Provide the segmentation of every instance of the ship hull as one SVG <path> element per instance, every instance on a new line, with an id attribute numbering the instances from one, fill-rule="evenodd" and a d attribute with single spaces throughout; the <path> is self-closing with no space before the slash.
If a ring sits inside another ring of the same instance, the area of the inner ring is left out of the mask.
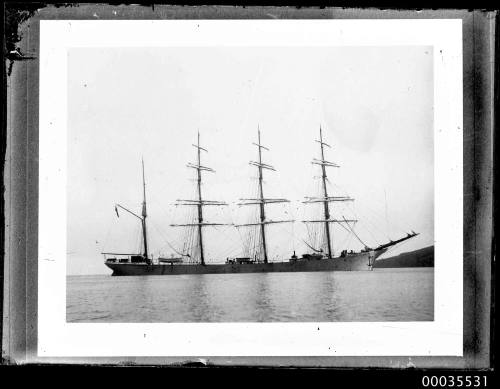
<path id="1" fill-rule="evenodd" d="M 112 276 L 119 276 L 172 275 L 195 274 L 219 274 L 252 273 L 291 272 L 309 272 L 332 271 L 371 271 L 376 258 L 384 252 L 376 252 L 371 254 L 367 252 L 351 254 L 345 257 L 299 260 L 293 260 L 282 262 L 258 263 L 234 263 L 202 265 L 196 264 L 156 264 L 136 263 L 126 263 L 106 262 L 105 264 L 113 271 Z"/>

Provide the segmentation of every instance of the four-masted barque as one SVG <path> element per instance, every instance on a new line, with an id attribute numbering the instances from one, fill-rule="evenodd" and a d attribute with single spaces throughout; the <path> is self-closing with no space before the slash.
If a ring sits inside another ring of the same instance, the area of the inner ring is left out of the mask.
<path id="1" fill-rule="evenodd" d="M 272 224 L 281 223 L 293 223 L 295 220 L 270 220 L 266 214 L 266 206 L 273 204 L 290 202 L 283 198 L 270 198 L 264 196 L 263 179 L 263 171 L 275 171 L 274 167 L 263 162 L 262 151 L 270 149 L 261 144 L 260 130 L 258 130 L 258 142 L 254 144 L 258 151 L 258 160 L 249 162 L 258 169 L 258 195 L 254 198 L 240 198 L 240 206 L 258 206 L 258 220 L 244 224 L 234 224 L 234 228 L 256 228 L 259 233 L 255 245 L 257 249 L 253 256 L 227 258 L 225 263 L 206 263 L 204 245 L 204 227 L 228 225 L 224 223 L 207 222 L 204 218 L 204 206 L 226 206 L 226 202 L 206 199 L 202 196 L 202 172 L 215 172 L 212 168 L 202 165 L 200 153 L 208 151 L 200 145 L 200 136 L 198 132 L 197 143 L 192 145 L 196 148 L 196 162 L 186 165 L 196 171 L 196 199 L 177 200 L 177 205 L 192 207 L 196 208 L 196 216 L 192 223 L 178 224 L 169 224 L 173 227 L 183 227 L 191 229 L 190 240 L 193 244 L 190 253 L 168 258 L 154 258 L 148 251 L 146 195 L 146 188 L 144 172 L 144 162 L 142 162 L 143 196 L 141 216 L 118 204 L 114 205 L 116 213 L 121 209 L 131 214 L 140 220 L 142 231 L 142 253 L 105 253 L 105 263 L 113 272 L 113 276 L 199 274 L 240 273 L 279 272 L 346 271 L 361 271 L 372 270 L 376 259 L 391 247 L 418 235 L 414 231 L 401 238 L 373 247 L 366 246 L 357 235 L 353 227 L 357 220 L 333 216 L 330 203 L 354 201 L 350 196 L 334 196 L 327 192 L 327 168 L 332 167 L 338 168 L 338 165 L 325 159 L 325 147 L 331 147 L 324 141 L 321 127 L 319 139 L 320 159 L 313 159 L 312 163 L 321 167 L 321 195 L 314 197 L 307 197 L 303 203 L 321 205 L 323 215 L 319 218 L 301 221 L 320 227 L 324 243 L 320 249 L 304 241 L 311 251 L 298 257 L 295 252 L 288 258 L 281 261 L 269 261 L 268 250 L 267 227 Z M 332 245 L 331 228 L 333 224 L 339 225 L 356 237 L 365 247 L 359 251 L 343 250 L 336 257 Z"/>

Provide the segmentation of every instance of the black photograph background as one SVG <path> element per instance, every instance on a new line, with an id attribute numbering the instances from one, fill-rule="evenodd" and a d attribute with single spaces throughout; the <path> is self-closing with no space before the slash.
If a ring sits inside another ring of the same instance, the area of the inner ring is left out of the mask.
<path id="1" fill-rule="evenodd" d="M 491 244 L 492 228 L 492 131 L 493 87 L 491 80 L 493 75 L 491 38 L 493 24 L 490 14 L 478 11 L 424 11 L 417 14 L 409 11 L 380 12 L 375 10 L 349 10 L 233 8 L 207 8 L 169 7 L 76 5 L 72 7 L 58 7 L 50 6 L 37 10 L 19 10 L 18 17 L 11 16 L 7 40 L 8 55 L 4 70 L 7 78 L 7 88 L 4 92 L 6 104 L 3 111 L 7 132 L 5 178 L 6 195 L 4 209 L 6 227 L 4 236 L 6 251 L 3 268 L 4 290 L 4 310 L 2 332 L 2 347 L 6 360 L 18 363 L 43 362 L 36 356 L 37 322 L 37 245 L 38 175 L 37 170 L 38 140 L 38 54 L 39 21 L 47 19 L 93 19 L 97 13 L 100 19 L 158 19 L 281 18 L 321 19 L 326 18 L 456 18 L 463 19 L 464 119 L 464 352 L 464 357 L 410 357 L 413 367 L 468 368 L 484 368 L 490 365 L 490 340 L 492 280 Z M 368 357 L 279 357 L 257 358 L 253 357 L 209 358 L 212 364 L 229 365 L 268 365 L 343 367 L 408 367 L 410 358 L 406 357 Z M 138 364 L 169 364 L 195 359 L 198 355 L 191 358 L 131 358 Z M 51 358 L 50 362 L 71 362 L 116 363 L 124 358 Z"/>

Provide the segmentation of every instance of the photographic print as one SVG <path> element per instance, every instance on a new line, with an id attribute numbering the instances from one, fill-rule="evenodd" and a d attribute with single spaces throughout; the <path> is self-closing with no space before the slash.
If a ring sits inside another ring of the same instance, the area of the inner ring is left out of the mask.
<path id="1" fill-rule="evenodd" d="M 68 50 L 68 165 L 67 192 L 68 236 L 67 321 L 72 322 L 120 322 L 433 321 L 433 49 L 428 46 L 395 47 L 341 47 L 77 48 Z"/>
<path id="2" fill-rule="evenodd" d="M 44 356 L 292 356 L 462 355 L 462 135 L 461 20 L 421 20 L 184 20 L 130 21 L 57 20 L 40 22 L 40 127 L 38 317 L 38 354 Z"/>

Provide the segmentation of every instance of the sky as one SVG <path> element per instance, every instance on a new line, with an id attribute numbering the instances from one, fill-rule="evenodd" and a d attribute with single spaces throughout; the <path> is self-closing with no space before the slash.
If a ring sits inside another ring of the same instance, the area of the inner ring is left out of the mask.
<path id="1" fill-rule="evenodd" d="M 298 47 L 112 48 L 76 48 L 68 50 L 68 83 L 67 274 L 110 274 L 103 262 L 102 251 L 134 252 L 140 247 L 140 225 L 134 217 L 122 211 L 117 218 L 113 204 L 118 203 L 137 213 L 141 211 L 142 194 L 141 157 L 145 164 L 149 241 L 153 255 L 169 256 L 182 248 L 183 230 L 169 225 L 188 221 L 186 209 L 175 205 L 177 199 L 194 198 L 193 172 L 185 164 L 195 161 L 196 151 L 193 146 L 199 130 L 201 145 L 209 151 L 202 154 L 202 164 L 214 169 L 216 173 L 203 173 L 203 191 L 205 199 L 225 201 L 229 206 L 206 209 L 206 221 L 227 223 L 246 223 L 255 208 L 238 206 L 239 199 L 251 197 L 256 185 L 256 170 L 248 162 L 257 158 L 257 127 L 261 132 L 261 141 L 270 151 L 263 151 L 263 161 L 274 166 L 276 171 L 264 173 L 265 196 L 290 199 L 289 203 L 267 206 L 269 219 L 293 219 L 297 222 L 268 227 L 270 259 L 288 258 L 294 250 L 299 255 L 307 251 L 306 240 L 308 232 L 302 220 L 314 218 L 315 207 L 303 205 L 304 197 L 317 195 L 318 172 L 310 160 L 319 157 L 319 127 L 323 129 L 324 140 L 333 147 L 325 149 L 327 159 L 341 166 L 328 169 L 330 195 L 350 195 L 355 201 L 334 210 L 340 216 L 357 217 L 356 231 L 363 241 L 373 245 L 400 238 L 413 229 L 421 235 L 397 247 L 391 254 L 428 246 L 434 244 L 433 75 L 432 48 L 424 46 L 392 47 Z M 246 233 L 231 226 L 204 229 L 208 262 L 224 261 L 226 257 L 241 255 Z M 333 241 L 341 248 L 358 249 L 359 242 L 334 231 Z"/>

